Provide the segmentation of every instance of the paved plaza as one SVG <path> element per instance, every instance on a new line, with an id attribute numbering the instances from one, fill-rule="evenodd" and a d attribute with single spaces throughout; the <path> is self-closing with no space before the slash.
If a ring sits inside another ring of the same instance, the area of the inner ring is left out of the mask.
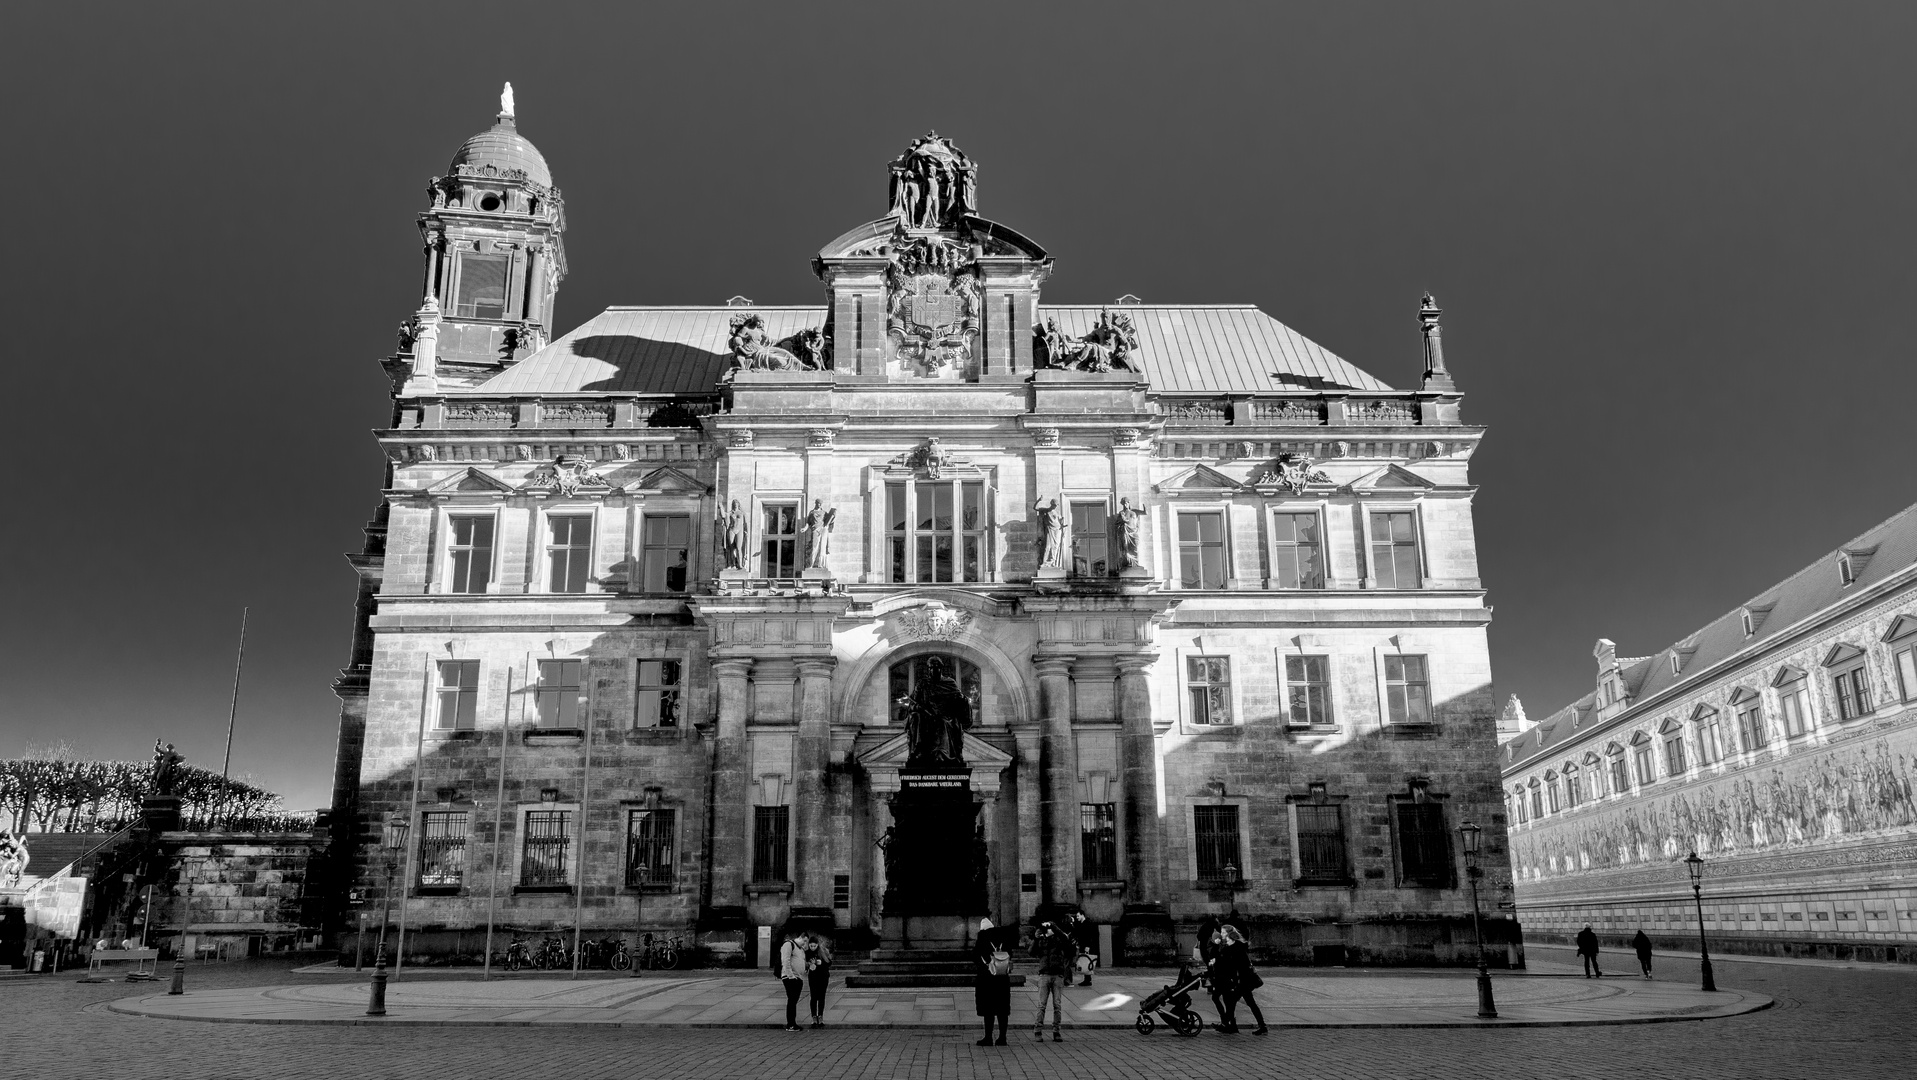
<path id="1" fill-rule="evenodd" d="M 1735 1015 L 1684 1022 L 1476 1028 L 1467 1014 L 1450 1027 L 1286 1027 L 1269 1037 L 1138 1035 L 1094 1016 L 1076 1016 L 1064 1043 L 1035 1043 L 1021 1032 L 1004 1048 L 975 1047 L 967 991 L 836 992 L 839 1026 L 793 1033 L 777 1030 L 778 1012 L 769 977 L 744 974 L 480 982 L 439 971 L 410 973 L 393 984 L 394 1017 L 357 1026 L 328 1023 L 209 1023 L 115 1012 L 164 986 L 78 983 L 65 977 L 0 980 L 0 1004 L 9 1014 L 0 1066 L 8 1076 L 22 1063 L 35 1078 L 115 1076 L 129 1078 L 524 1076 L 778 1080 L 909 1077 L 918 1080 L 1060 1078 L 1473 1076 L 1575 1078 L 1670 1076 L 1711 1078 L 1902 1077 L 1917 1069 L 1917 969 L 1720 959 L 1716 972 L 1726 998 L 1774 1004 Z M 1534 947 L 1532 975 L 1497 975 L 1501 1013 L 1557 1009 L 1559 1025 L 1574 1011 L 1695 998 L 1696 960 L 1664 956 L 1656 982 L 1630 979 L 1583 980 L 1570 970 L 1568 951 Z M 1451 973 L 1301 973 L 1268 968 L 1262 996 L 1274 1021 L 1309 1024 L 1316 1013 L 1304 991 L 1347 998 L 1352 1022 L 1405 1023 L 1404 1010 L 1438 1006 L 1404 1000 L 1409 985 L 1467 996 L 1455 1010 L 1469 1014 L 1471 981 Z M 266 1003 L 308 1016 L 331 1009 L 345 1017 L 364 1010 L 365 975 L 295 973 L 285 961 L 195 965 L 180 1009 L 196 1001 Z M 408 1012 L 492 1007 L 502 1012 L 486 1023 L 406 1025 Z M 1091 990 L 1074 989 L 1074 1001 L 1158 977 L 1105 974 Z M 850 1019 L 874 1002 L 910 997 L 912 1011 L 873 1019 Z M 653 1020 L 582 1021 L 577 1012 L 650 1014 Z M 729 994 L 739 1012 L 725 1019 L 710 1018 Z M 1128 1024 L 1135 1010 L 1127 1008 L 1104 1020 Z M 538 988 L 532 1003 L 509 997 Z M 760 1025 L 713 1028 L 699 1023 Z"/>

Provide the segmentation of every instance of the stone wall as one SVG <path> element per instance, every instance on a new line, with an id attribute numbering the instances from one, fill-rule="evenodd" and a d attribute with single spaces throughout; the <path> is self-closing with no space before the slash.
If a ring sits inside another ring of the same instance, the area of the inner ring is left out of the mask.
<path id="1" fill-rule="evenodd" d="M 325 914 L 321 900 L 308 892 L 312 868 L 327 846 L 325 832 L 294 834 L 163 832 L 156 841 L 171 863 L 166 876 L 154 893 L 159 916 L 154 936 L 177 935 L 184 920 L 187 935 L 253 951 L 281 951 L 294 948 L 320 933 Z"/>

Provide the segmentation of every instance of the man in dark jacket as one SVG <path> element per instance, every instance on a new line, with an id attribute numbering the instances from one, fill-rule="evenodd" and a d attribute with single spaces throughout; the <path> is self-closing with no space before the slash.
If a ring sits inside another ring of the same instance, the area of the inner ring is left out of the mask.
<path id="1" fill-rule="evenodd" d="M 1598 966 L 1598 940 L 1591 927 L 1587 925 L 1576 936 L 1575 940 L 1578 954 L 1583 960 L 1585 978 L 1602 977 L 1602 973 Z"/>
<path id="2" fill-rule="evenodd" d="M 1032 953 L 1039 959 L 1040 996 L 1034 1027 L 1035 1038 L 1042 1041 L 1045 1006 L 1049 998 L 1052 1006 L 1052 1041 L 1062 1041 L 1061 1020 L 1064 986 L 1070 977 L 1077 950 L 1070 937 L 1053 922 L 1041 924 L 1032 944 Z"/>

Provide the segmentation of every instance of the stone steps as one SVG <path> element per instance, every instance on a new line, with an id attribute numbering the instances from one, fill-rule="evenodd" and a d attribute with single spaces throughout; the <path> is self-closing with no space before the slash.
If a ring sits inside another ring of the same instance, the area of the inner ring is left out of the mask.
<path id="1" fill-rule="evenodd" d="M 845 984 L 848 988 L 911 987 L 969 987 L 975 984 L 977 966 L 968 950 L 930 950 L 878 949 L 859 965 L 857 972 L 846 977 Z M 1023 976 L 1015 974 L 1010 977 L 1013 986 L 1023 986 Z"/>

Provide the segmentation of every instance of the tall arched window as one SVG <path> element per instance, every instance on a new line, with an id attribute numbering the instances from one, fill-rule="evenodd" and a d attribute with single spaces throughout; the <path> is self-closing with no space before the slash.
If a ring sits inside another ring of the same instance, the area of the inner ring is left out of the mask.
<path id="1" fill-rule="evenodd" d="M 969 725 L 975 727 L 982 722 L 982 688 L 979 668 L 973 663 L 949 654 L 923 654 L 892 664 L 889 673 L 889 702 L 896 703 L 902 698 L 913 698 L 920 683 L 931 677 L 932 663 L 935 659 L 946 673 L 956 680 L 959 690 L 970 704 Z M 896 708 L 887 713 L 897 723 Z"/>

